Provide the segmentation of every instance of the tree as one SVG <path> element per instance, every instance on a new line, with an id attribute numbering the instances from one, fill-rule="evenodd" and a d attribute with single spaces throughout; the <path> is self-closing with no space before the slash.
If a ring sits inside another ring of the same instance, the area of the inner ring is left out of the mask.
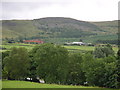
<path id="1" fill-rule="evenodd" d="M 104 87 L 113 88 L 117 88 L 117 79 L 116 66 L 116 58 L 113 56 L 108 56 L 110 57 L 103 58 L 102 62 L 105 62 L 103 63 L 104 65 L 104 69 L 105 73 L 103 75 L 104 78 L 103 79 L 104 82 L 103 83 Z"/>
<path id="2" fill-rule="evenodd" d="M 114 51 L 110 45 L 109 44 L 105 46 L 102 46 L 96 47 L 93 53 L 96 59 L 97 58 L 102 58 L 107 57 L 111 55 L 114 56 Z"/>
<path id="3" fill-rule="evenodd" d="M 92 54 L 88 53 L 83 56 L 82 68 L 85 73 L 86 81 L 87 83 L 88 81 L 88 85 L 93 86 L 94 86 L 94 82 L 96 82 L 93 80 L 96 80 L 92 77 L 94 77 L 93 73 L 92 68 L 95 68 L 93 66 L 94 60 Z"/>
<path id="4" fill-rule="evenodd" d="M 0 51 L 0 80 L 2 80 L 2 67 L 1 69 L 2 65 L 2 53 Z"/>
<path id="5" fill-rule="evenodd" d="M 29 51 L 30 63 L 29 74 L 28 75 L 31 81 L 35 82 L 39 82 L 39 80 L 37 78 L 37 73 L 36 70 L 37 72 L 37 67 L 38 65 L 36 61 L 35 59 L 34 61 L 34 57 L 33 57 L 35 52 L 31 51 L 30 53 Z"/>
<path id="6" fill-rule="evenodd" d="M 59 83 L 64 84 L 66 81 L 67 67 L 68 53 L 67 49 L 66 49 L 63 47 L 57 45 L 51 44 L 41 44 L 41 45 L 34 48 L 33 51 L 34 53 L 35 51 L 34 58 L 36 61 L 38 65 L 37 68 L 37 75 L 38 75 L 40 79 L 44 79 L 46 83 Z"/>
<path id="7" fill-rule="evenodd" d="M 4 66 L 3 71 L 6 75 L 8 79 L 24 79 L 27 75 L 29 71 L 28 72 L 29 64 L 29 59 L 30 61 L 27 50 L 24 48 L 14 48 L 16 47 L 12 48 L 9 54 L 9 56 L 5 57 L 3 61 L 5 62 L 3 62 Z"/>
<path id="8" fill-rule="evenodd" d="M 78 41 L 83 42 L 83 40 L 81 39 Z"/>
<path id="9" fill-rule="evenodd" d="M 71 53 L 73 54 L 69 54 L 69 61 L 68 66 L 69 66 L 67 78 L 67 84 L 79 85 L 83 85 L 85 81 L 86 77 L 85 79 L 85 75 L 82 69 L 82 61 L 83 59 L 81 54 L 79 53 Z"/>
<path id="10" fill-rule="evenodd" d="M 5 62 L 3 61 L 5 57 L 9 56 L 10 51 L 6 51 L 4 52 L 0 52 L 2 56 L 1 59 L 2 62 Z M 2 70 L 4 66 L 4 63 L 2 63 Z"/>
<path id="11" fill-rule="evenodd" d="M 88 85 L 103 87 L 114 88 L 116 88 L 116 70 L 115 59 L 116 61 L 115 57 L 111 56 L 104 58 L 93 58 L 93 56 L 89 54 L 88 54 L 84 56 L 83 67 L 84 73 L 85 71 L 86 80 L 88 83 Z"/>
<path id="12" fill-rule="evenodd" d="M 117 57 L 116 66 L 117 80 L 117 88 L 120 88 L 120 48 L 117 53 Z"/>

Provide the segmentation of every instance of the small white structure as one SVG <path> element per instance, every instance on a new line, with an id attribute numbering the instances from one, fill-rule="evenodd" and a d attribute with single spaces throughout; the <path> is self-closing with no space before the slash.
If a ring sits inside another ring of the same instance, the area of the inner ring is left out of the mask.
<path id="1" fill-rule="evenodd" d="M 85 43 L 81 42 L 72 42 L 72 45 L 85 45 Z"/>
<path id="2" fill-rule="evenodd" d="M 45 83 L 45 81 L 41 79 L 38 81 L 41 83 Z"/>
<path id="3" fill-rule="evenodd" d="M 40 83 L 45 83 L 45 81 L 44 80 L 39 78 L 38 76 L 37 79 L 38 79 Z"/>
<path id="4" fill-rule="evenodd" d="M 28 77 L 26 79 L 30 81 L 31 80 L 33 79 Z"/>

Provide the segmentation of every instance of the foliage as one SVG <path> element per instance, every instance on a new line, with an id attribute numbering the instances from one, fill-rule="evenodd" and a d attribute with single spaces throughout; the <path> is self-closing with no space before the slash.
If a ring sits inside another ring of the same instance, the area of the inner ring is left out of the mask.
<path id="1" fill-rule="evenodd" d="M 33 79 L 34 82 L 38 76 L 41 79 L 45 80 L 45 83 L 66 84 L 69 85 L 71 84 L 74 85 L 84 85 L 86 82 L 86 85 L 93 86 L 105 87 L 110 88 L 119 88 L 119 81 L 120 67 L 119 69 L 120 49 L 117 54 L 117 57 L 114 53 L 111 46 L 109 45 L 101 47 L 97 47 L 94 52 L 94 56 L 92 52 L 92 51 L 94 48 L 93 46 L 91 50 L 91 48 L 86 46 L 62 46 L 51 44 L 46 43 L 44 44 L 36 45 L 32 45 L 35 46 L 31 51 L 30 49 L 28 54 L 27 49 L 21 47 L 17 48 L 12 48 L 11 51 L 3 52 L 3 78 L 13 79 L 17 80 L 18 79 L 23 79 L 27 77 L 29 77 Z M 67 51 L 72 48 L 73 49 L 77 49 L 79 52 L 72 53 Z M 85 50 L 89 49 L 89 52 L 79 53 L 83 50 L 84 47 Z M 27 47 L 31 47 L 29 46 L 27 45 Z M 102 55 L 101 53 L 102 51 Z"/>
<path id="2" fill-rule="evenodd" d="M 94 52 L 93 53 L 96 59 L 97 58 L 102 58 L 107 57 L 111 55 L 114 56 L 114 52 L 111 45 L 107 44 L 109 45 L 96 47 Z"/>
<path id="3" fill-rule="evenodd" d="M 68 67 L 69 67 L 67 78 L 67 84 L 80 85 L 84 85 L 85 80 L 85 78 L 86 80 L 85 75 L 82 69 L 82 64 L 83 58 L 81 54 L 79 53 L 73 53 L 75 54 L 70 54 L 69 57 Z"/>
<path id="4" fill-rule="evenodd" d="M 87 55 L 85 55 L 83 63 L 83 69 L 85 73 L 86 78 L 86 82 L 87 81 L 89 85 L 96 86 L 105 87 L 112 88 L 116 88 L 117 81 L 116 80 L 116 69 L 115 58 L 112 56 L 111 56 L 104 58 L 97 59 L 93 58 L 93 56 L 89 54 Z"/>
<path id="5" fill-rule="evenodd" d="M 117 46 L 118 42 L 117 37 L 116 40 L 97 40 L 96 43 L 101 43 L 106 44 L 110 43 L 108 44 L 116 44 Z"/>
<path id="6" fill-rule="evenodd" d="M 9 56 L 6 56 L 3 61 L 4 68 L 3 69 L 3 75 L 6 74 L 4 75 L 8 77 L 5 78 L 12 79 L 22 79 L 26 77 L 28 72 L 29 64 L 29 59 L 27 50 L 24 48 L 12 48 L 12 49 L 9 54 Z"/>
<path id="7" fill-rule="evenodd" d="M 37 67 L 38 65 L 36 61 L 35 59 L 34 61 L 34 57 L 33 57 L 35 52 L 34 51 L 30 51 L 29 53 L 30 61 L 30 65 L 28 77 L 32 79 L 31 81 L 35 82 L 39 82 L 37 78 L 37 73 L 36 70 L 37 72 Z"/>
<path id="8" fill-rule="evenodd" d="M 117 78 L 117 83 L 118 81 L 117 85 L 117 88 L 120 88 L 120 48 L 117 53 L 117 57 L 116 66 Z"/>
<path id="9" fill-rule="evenodd" d="M 4 51 L 6 52 L 1 52 L 0 56 L 1 54 L 1 62 L 4 62 L 4 58 L 8 56 L 9 56 L 10 51 L 9 53 L 9 51 Z M 4 64 L 6 63 L 2 63 L 2 70 L 4 68 Z"/>
<path id="10" fill-rule="evenodd" d="M 33 51 L 34 53 L 35 51 L 34 58 L 36 61 L 38 65 L 37 69 L 37 73 L 40 78 L 45 80 L 48 83 L 64 83 L 66 79 L 67 68 L 65 68 L 68 61 L 67 60 L 68 52 L 64 47 L 56 46 L 58 45 L 48 44 L 43 44 L 39 46 L 34 48 Z"/>

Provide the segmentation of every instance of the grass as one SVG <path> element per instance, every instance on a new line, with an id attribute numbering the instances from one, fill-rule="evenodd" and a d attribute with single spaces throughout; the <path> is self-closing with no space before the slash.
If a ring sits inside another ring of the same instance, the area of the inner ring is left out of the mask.
<path id="1" fill-rule="evenodd" d="M 54 88 L 58 89 L 56 88 L 70 88 L 68 89 L 72 88 L 75 89 L 73 88 L 84 89 L 88 89 L 92 90 L 90 89 L 97 90 L 120 90 L 120 89 L 115 89 L 103 88 L 99 87 L 85 86 L 80 86 L 66 85 L 50 84 L 44 84 L 32 82 L 26 81 L 16 81 L 4 80 L 6 81 L 2 81 L 2 88 L 27 88 L 25 89 L 29 88 L 33 89 L 31 88 L 37 88 L 35 89 L 40 88 L 52 88 L 50 89 Z"/>
<path id="2" fill-rule="evenodd" d="M 63 46 L 66 48 L 71 51 L 72 50 L 87 51 L 94 51 L 95 47 L 96 46 Z M 118 49 L 118 47 L 113 47 L 114 52 L 117 53 Z"/>
<path id="3" fill-rule="evenodd" d="M 93 51 L 95 47 L 93 46 L 63 46 L 69 50 L 71 49 L 76 50 L 76 49 L 79 50 L 92 51 Z"/>
<path id="4" fill-rule="evenodd" d="M 13 44 L 0 45 L 0 47 L 6 48 L 7 49 L 2 51 L 10 50 L 10 48 L 15 47 L 19 48 L 20 47 L 24 47 L 29 50 L 30 50 L 36 45 L 34 44 L 30 44 L 18 43 L 11 43 Z"/>
<path id="5" fill-rule="evenodd" d="M 0 50 L 0 52 L 8 50 L 10 50 L 10 48 L 15 47 L 24 47 L 29 50 L 33 50 L 31 49 L 38 45 L 39 44 L 31 44 L 17 43 L 11 43 L 13 44 L 0 45 L 0 47 L 7 48 L 4 50 Z M 95 47 L 96 46 L 62 46 L 68 49 L 70 51 L 94 51 Z M 115 52 L 116 54 L 118 50 L 118 48 L 117 47 L 113 47 L 113 49 Z"/>
<path id="6" fill-rule="evenodd" d="M 32 82 L 24 81 L 11 81 L 5 80 L 7 81 L 2 81 L 2 88 L 98 88 L 96 87 L 81 86 L 76 86 L 68 85 L 64 85 L 50 84 L 44 84 Z"/>

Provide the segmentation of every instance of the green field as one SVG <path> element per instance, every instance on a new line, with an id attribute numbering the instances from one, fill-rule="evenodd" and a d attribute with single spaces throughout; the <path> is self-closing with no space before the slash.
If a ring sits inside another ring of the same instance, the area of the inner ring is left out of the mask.
<path id="1" fill-rule="evenodd" d="M 90 87 L 90 89 L 99 90 L 120 90 L 120 89 L 112 89 L 106 88 L 94 87 L 86 86 L 82 86 L 78 85 L 80 86 L 67 85 L 63 85 L 51 84 L 44 84 L 32 82 L 24 81 L 10 81 L 6 80 L 8 81 L 2 81 L 2 88 L 79 88 L 83 89 L 81 88 L 85 89 L 89 89 Z"/>
<path id="2" fill-rule="evenodd" d="M 96 48 L 93 46 L 63 46 L 69 50 L 83 50 L 88 51 L 92 51 Z"/>
<path id="3" fill-rule="evenodd" d="M 2 88 L 98 88 L 96 87 L 89 87 L 85 86 L 87 87 L 83 86 L 76 86 L 68 85 L 64 85 L 50 84 L 44 84 L 32 82 L 24 81 L 2 81 Z"/>
<path id="4" fill-rule="evenodd" d="M 74 50 L 72 51 L 77 51 L 75 50 L 80 51 L 94 51 L 95 47 L 96 46 L 63 46 L 66 48 L 71 51 Z M 113 47 L 114 52 L 117 53 L 118 49 L 117 45 L 116 47 Z"/>
<path id="5" fill-rule="evenodd" d="M 11 50 L 10 49 L 10 48 L 15 47 L 24 47 L 29 50 L 32 50 L 32 48 L 40 44 L 31 44 L 17 43 L 13 43 L 11 44 L 0 45 L 0 47 L 7 48 L 4 50 L 0 50 L 1 51 Z M 68 49 L 70 51 L 80 52 L 83 51 L 81 52 L 88 51 L 93 51 L 95 48 L 95 46 L 62 46 Z M 113 46 L 113 50 L 115 51 L 116 54 L 118 50 L 118 47 L 116 46 L 114 48 Z"/>
<path id="6" fill-rule="evenodd" d="M 0 46 L 0 47 L 7 48 L 4 50 L 0 50 L 1 51 L 5 51 L 9 50 L 13 47 L 18 47 L 16 48 L 20 47 L 24 47 L 29 50 L 30 50 L 35 46 L 37 45 L 35 44 L 30 44 L 18 43 L 13 43 L 11 44 L 7 44 L 3 45 L 5 44 L 1 45 Z"/>

